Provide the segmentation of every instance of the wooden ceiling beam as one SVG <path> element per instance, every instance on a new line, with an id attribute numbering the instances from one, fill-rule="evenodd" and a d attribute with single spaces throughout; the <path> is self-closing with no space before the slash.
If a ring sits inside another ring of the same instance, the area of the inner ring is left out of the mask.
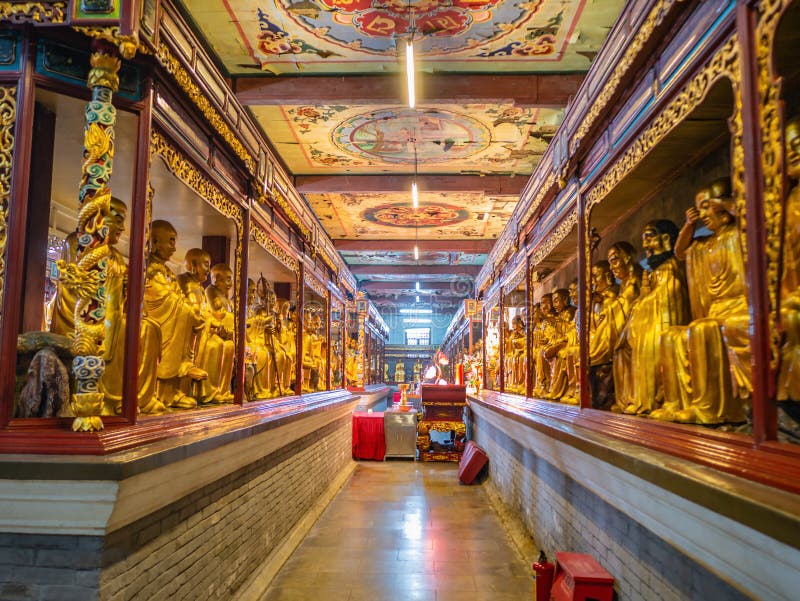
<path id="1" fill-rule="evenodd" d="M 529 176 L 517 175 L 465 175 L 451 174 L 429 175 L 392 175 L 299 175 L 294 178 L 295 187 L 300 193 L 307 194 L 340 193 L 386 193 L 410 191 L 412 182 L 416 179 L 420 192 L 468 192 L 518 197 L 529 180 Z"/>
<path id="2" fill-rule="evenodd" d="M 444 290 L 450 293 L 448 296 L 458 295 L 462 292 L 461 288 L 471 288 L 471 280 L 468 282 L 463 280 L 454 282 L 428 281 L 420 282 L 420 296 L 440 290 Z M 385 282 L 365 281 L 359 284 L 358 288 L 368 293 L 379 291 L 415 291 L 415 281 L 410 279 L 408 282 Z M 464 290 L 462 294 L 467 295 L 471 293 L 471 290 Z"/>
<path id="3" fill-rule="evenodd" d="M 358 276 L 407 275 L 427 275 L 432 274 L 439 275 L 464 276 L 476 277 L 482 267 L 478 265 L 353 265 L 348 268 L 354 276 Z"/>
<path id="4" fill-rule="evenodd" d="M 461 252 L 471 254 L 477 254 L 488 253 L 496 243 L 494 239 L 441 240 L 418 240 L 420 241 L 393 239 L 369 240 L 349 240 L 340 239 L 332 241 L 337 251 L 406 252 L 413 252 L 415 244 L 419 246 L 419 253 L 430 252 Z"/>
<path id="5" fill-rule="evenodd" d="M 417 104 L 487 104 L 513 103 L 519 106 L 550 108 L 563 108 L 575 93 L 584 78 L 584 74 L 490 74 L 418 73 L 416 83 Z M 395 104 L 406 97 L 406 80 L 402 73 L 388 75 L 278 76 L 270 75 L 235 78 L 232 83 L 238 99 L 243 105 L 320 105 L 337 104 L 358 105 Z"/>

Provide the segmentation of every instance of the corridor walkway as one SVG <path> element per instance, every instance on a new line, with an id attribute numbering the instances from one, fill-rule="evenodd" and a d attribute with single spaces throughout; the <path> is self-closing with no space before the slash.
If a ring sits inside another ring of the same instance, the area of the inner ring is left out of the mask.
<path id="1" fill-rule="evenodd" d="M 529 566 L 522 561 L 488 502 L 481 486 L 462 486 L 458 484 L 455 464 L 396 462 L 360 462 L 353 476 L 322 515 L 307 537 L 283 567 L 261 601 L 301 601 L 319 599 L 331 601 L 526 601 L 531 599 L 533 582 Z"/>

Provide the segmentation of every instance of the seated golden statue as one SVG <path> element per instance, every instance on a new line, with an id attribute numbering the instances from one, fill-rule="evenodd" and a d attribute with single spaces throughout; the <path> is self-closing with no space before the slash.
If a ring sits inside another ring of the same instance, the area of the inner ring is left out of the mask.
<path id="1" fill-rule="evenodd" d="M 147 265 L 143 303 L 144 315 L 157 324 L 161 337 L 160 359 L 156 370 L 158 381 L 158 398 L 169 407 L 187 409 L 196 407 L 196 400 L 184 392 L 185 384 L 182 379 L 201 380 L 209 375 L 192 362 L 192 346 L 195 334 L 205 327 L 206 322 L 203 316 L 181 291 L 176 276 L 166 264 L 176 251 L 177 231 L 168 221 L 156 220 L 151 223 L 150 248 Z M 146 343 L 151 344 L 152 340 L 148 339 Z"/>
<path id="2" fill-rule="evenodd" d="M 526 348 L 527 346 L 527 334 L 524 320 L 521 315 L 515 315 L 512 321 L 512 327 L 509 338 L 509 356 L 510 368 L 509 372 L 511 376 L 510 381 L 506 385 L 507 390 L 520 394 L 524 394 L 526 386 L 527 358 Z"/>
<path id="3" fill-rule="evenodd" d="M 303 392 L 312 392 L 321 390 L 325 387 L 323 382 L 325 359 L 323 355 L 323 349 L 324 337 L 320 335 L 319 330 L 321 326 L 321 317 L 317 311 L 309 311 L 304 322 L 303 345 Z"/>
<path id="4" fill-rule="evenodd" d="M 561 400 L 566 403 L 575 404 L 579 403 L 580 359 L 580 347 L 578 333 L 578 320 L 579 316 L 578 297 L 578 283 L 576 278 L 569 284 L 568 289 L 570 303 L 574 310 L 574 314 L 572 318 L 573 324 L 571 331 L 568 334 L 568 340 L 564 352 L 566 364 L 567 376 L 567 389 Z"/>
<path id="5" fill-rule="evenodd" d="M 551 376 L 549 387 L 545 394 L 546 398 L 557 400 L 564 396 L 568 388 L 567 350 L 570 345 L 575 344 L 576 332 L 574 318 L 575 312 L 569 301 L 569 291 L 565 289 L 558 289 L 552 293 L 553 307 L 556 313 L 554 324 L 553 336 L 549 344 L 542 351 L 543 359 L 548 365 Z"/>
<path id="6" fill-rule="evenodd" d="M 210 318 L 208 322 L 208 337 L 203 356 L 199 361 L 208 376 L 202 383 L 202 391 L 201 398 L 203 403 L 228 403 L 234 401 L 231 389 L 235 351 L 234 333 L 235 329 L 234 307 L 230 297 L 234 276 L 232 271 L 228 265 L 221 263 L 211 267 L 211 284 L 206 288 L 205 292 Z"/>
<path id="7" fill-rule="evenodd" d="M 126 321 L 125 311 L 127 279 L 127 266 L 123 255 L 115 248 L 124 229 L 127 206 L 119 199 L 111 197 L 109 217 L 106 222 L 109 227 L 107 241 L 111 250 L 107 260 L 105 320 L 105 335 L 103 346 L 104 371 L 97 388 L 105 395 L 103 410 L 104 415 L 121 414 L 124 374 L 124 356 Z M 156 394 L 156 382 L 155 373 L 160 352 L 160 334 L 156 323 L 145 316 L 142 321 L 138 379 L 137 407 L 141 413 L 152 414 L 164 412 L 165 407 Z M 66 312 L 67 305 L 74 296 L 63 293 L 68 291 L 59 286 L 58 323 L 57 327 L 67 327 Z M 72 327 L 74 327 L 74 304 L 72 308 L 73 316 Z"/>
<path id="8" fill-rule="evenodd" d="M 534 338 L 534 342 L 536 349 L 532 362 L 535 372 L 533 396 L 545 399 L 550 386 L 551 375 L 549 363 L 545 360 L 543 352 L 549 345 L 555 334 L 555 325 L 556 315 L 553 309 L 551 292 L 541 296 L 537 313 L 536 328 Z"/>
<path id="9" fill-rule="evenodd" d="M 630 315 L 617 343 L 614 354 L 614 369 L 616 410 L 629 414 L 645 414 L 657 409 L 663 396 L 659 352 L 662 333 L 672 326 L 684 325 L 690 321 L 690 310 L 683 266 L 676 258 L 673 250 L 678 234 L 678 228 L 672 221 L 658 220 L 645 224 L 642 236 L 642 246 L 645 251 L 649 270 L 646 274 L 647 290 L 632 307 Z"/>
<path id="10" fill-rule="evenodd" d="M 282 299 L 278 299 L 278 325 L 274 340 L 279 343 L 276 347 L 280 346 L 285 356 L 282 379 L 279 374 L 279 376 L 282 387 L 288 392 L 294 392 L 296 373 L 297 335 L 297 324 L 295 318 L 295 312 L 291 307 L 288 300 Z"/>
<path id="11" fill-rule="evenodd" d="M 395 382 L 400 383 L 405 383 L 405 372 L 404 365 L 402 361 L 398 361 L 395 368 L 394 375 Z"/>
<path id="12" fill-rule="evenodd" d="M 729 179 L 717 181 L 697 193 L 694 207 L 686 211 L 686 221 L 675 242 L 675 254 L 678 259 L 686 259 L 687 278 L 693 320 L 686 326 L 670 327 L 660 339 L 665 401 L 661 409 L 651 412 L 650 418 L 705 424 L 745 421 L 745 400 L 751 393 L 749 330 L 749 308 L 747 300 L 746 276 L 739 232 L 733 214 Z M 711 231 L 711 235 L 694 238 L 694 229 L 699 222 Z"/>
<path id="13" fill-rule="evenodd" d="M 349 336 L 347 344 L 345 369 L 346 385 L 352 387 L 358 387 L 361 385 L 358 377 L 358 347 L 357 340 Z M 388 380 L 388 364 L 385 365 L 385 372 Z"/>

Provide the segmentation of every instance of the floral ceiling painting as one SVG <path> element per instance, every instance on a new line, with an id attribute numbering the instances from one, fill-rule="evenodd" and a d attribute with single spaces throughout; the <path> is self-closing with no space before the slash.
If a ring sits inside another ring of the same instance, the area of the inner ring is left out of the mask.
<path id="1" fill-rule="evenodd" d="M 415 259 L 413 252 L 385 251 L 359 251 L 343 250 L 339 252 L 350 266 L 360 265 L 373 265 L 377 266 L 408 265 L 476 266 L 483 265 L 488 254 L 479 253 L 425 251 L 423 246 L 419 254 L 419 259 Z"/>
<path id="2" fill-rule="evenodd" d="M 429 193 L 421 192 L 419 196 L 419 209 L 413 210 L 409 194 L 402 193 L 324 194 L 307 194 L 306 198 L 325 229 L 335 239 L 371 240 L 390 239 L 414 239 L 416 235 L 421 240 L 439 240 L 497 238 L 511 214 L 518 199 L 514 196 L 492 197 L 477 193 Z"/>
<path id="3" fill-rule="evenodd" d="M 524 108 L 508 104 L 431 105 L 411 109 L 400 107 L 326 105 L 322 106 L 264 106 L 250 107 L 272 142 L 291 170 L 296 174 L 342 173 L 409 173 L 417 166 L 420 172 L 449 173 L 496 173 L 529 174 L 537 164 L 563 117 L 561 109 Z"/>
<path id="4" fill-rule="evenodd" d="M 422 66 L 427 61 L 445 65 L 451 71 L 474 71 L 482 69 L 478 63 L 491 63 L 493 70 L 524 72 L 586 70 L 619 12 L 620 0 L 372 0 L 193 0 L 186 5 L 197 25 L 210 42 L 230 73 L 245 74 L 254 70 L 278 73 L 374 73 L 397 69 L 398 49 L 412 32 Z"/>

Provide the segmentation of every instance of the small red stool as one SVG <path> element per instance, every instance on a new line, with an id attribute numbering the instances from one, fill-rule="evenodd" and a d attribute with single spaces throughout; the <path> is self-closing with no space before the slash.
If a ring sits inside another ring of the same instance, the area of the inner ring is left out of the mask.
<path id="1" fill-rule="evenodd" d="M 555 574 L 550 601 L 612 601 L 614 578 L 589 555 L 563 552 L 557 552 Z"/>

